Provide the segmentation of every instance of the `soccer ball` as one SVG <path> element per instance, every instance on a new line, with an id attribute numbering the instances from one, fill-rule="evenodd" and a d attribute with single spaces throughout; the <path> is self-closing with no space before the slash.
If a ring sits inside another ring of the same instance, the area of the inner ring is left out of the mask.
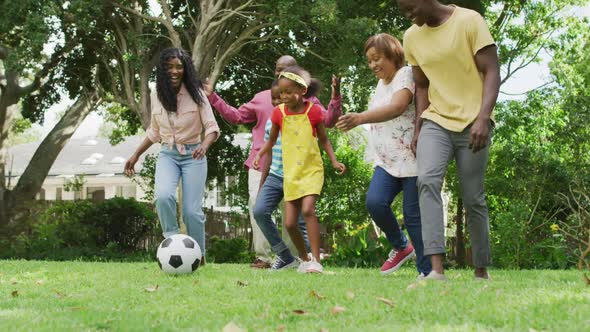
<path id="1" fill-rule="evenodd" d="M 202 252 L 197 242 L 192 237 L 182 234 L 175 234 L 163 240 L 159 246 L 157 252 L 157 260 L 161 270 L 168 274 L 184 274 L 193 272 L 199 267 L 202 257 Z"/>

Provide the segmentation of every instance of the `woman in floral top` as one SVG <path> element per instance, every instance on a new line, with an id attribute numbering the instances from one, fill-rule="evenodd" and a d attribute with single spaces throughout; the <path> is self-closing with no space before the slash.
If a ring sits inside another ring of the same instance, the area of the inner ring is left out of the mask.
<path id="1" fill-rule="evenodd" d="M 367 57 L 369 66 L 379 80 L 377 86 L 368 106 L 368 111 L 361 113 L 351 113 L 341 116 L 336 126 L 345 131 L 362 124 L 370 124 L 369 143 L 368 150 L 375 169 L 366 199 L 366 206 L 372 218 L 384 233 L 393 248 L 381 269 L 381 273 L 385 275 L 395 272 L 405 262 L 415 256 L 417 269 L 420 277 L 427 275 L 431 270 L 429 258 L 424 258 L 417 187 L 417 168 L 415 155 L 410 148 L 414 131 L 414 123 L 415 111 L 412 102 L 415 87 L 411 68 L 404 65 L 404 53 L 399 40 L 389 34 L 381 33 L 368 38 L 364 50 Z M 413 243 L 408 242 L 397 221 L 390 205 L 399 192 L 403 192 L 403 221 Z"/>

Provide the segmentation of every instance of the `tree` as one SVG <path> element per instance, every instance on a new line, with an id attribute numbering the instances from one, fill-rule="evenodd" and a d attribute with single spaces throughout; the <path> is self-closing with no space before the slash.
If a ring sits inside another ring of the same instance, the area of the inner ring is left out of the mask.
<path id="1" fill-rule="evenodd" d="M 0 151 L 0 227 L 6 226 L 17 205 L 33 199 L 39 190 L 51 166 L 61 150 L 82 121 L 99 102 L 98 92 L 92 84 L 95 72 L 96 52 L 102 45 L 98 30 L 93 28 L 100 25 L 100 14 L 89 0 L 64 1 L 38 1 L 26 0 L 17 2 L 3 2 L 0 6 Z M 34 122 L 42 122 L 42 116 L 47 107 L 58 101 L 60 91 L 66 91 L 75 102 L 65 113 L 63 117 L 43 141 L 14 188 L 10 190 L 6 187 L 5 173 L 5 142 L 15 118 L 22 106 L 24 118 Z M 47 54 L 44 50 L 49 48 L 54 48 Z"/>
<path id="2" fill-rule="evenodd" d="M 551 46 L 562 37 L 567 28 L 575 24 L 575 19 L 563 14 L 573 6 L 579 6 L 588 2 L 577 0 L 565 0 L 545 2 L 514 0 L 507 1 L 482 1 L 482 8 L 491 31 L 498 47 L 499 59 L 502 71 L 502 77 L 501 84 L 503 84 L 520 71 L 532 63 L 539 62 L 543 53 L 549 51 Z M 456 236 L 455 246 L 456 263 L 461 266 L 466 265 L 465 256 L 464 209 L 459 199 L 460 195 L 455 172 L 448 172 L 447 182 L 453 195 L 456 212 L 455 224 Z M 515 103 L 509 103 L 505 105 L 499 105 L 495 112 L 498 116 L 498 132 L 503 124 L 503 119 L 499 115 L 503 112 L 511 112 L 511 107 L 517 107 Z M 492 168 L 495 158 L 495 151 L 490 151 L 491 159 L 490 164 Z M 511 126 L 507 126 L 506 130 L 511 130 Z M 514 164 L 503 164 L 510 167 Z M 496 139 L 494 145 L 499 141 Z"/>

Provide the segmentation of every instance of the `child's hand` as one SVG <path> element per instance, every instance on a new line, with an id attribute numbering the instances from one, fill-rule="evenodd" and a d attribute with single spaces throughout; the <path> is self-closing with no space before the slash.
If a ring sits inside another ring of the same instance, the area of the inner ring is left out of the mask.
<path id="1" fill-rule="evenodd" d="M 337 174 L 339 175 L 343 175 L 344 174 L 346 170 L 346 166 L 343 164 L 337 161 L 333 163 L 333 167 L 337 170 Z"/>
<path id="2" fill-rule="evenodd" d="M 260 169 L 259 168 L 259 164 L 260 156 L 258 153 L 255 157 L 254 162 L 253 160 L 252 167 L 256 170 Z"/>

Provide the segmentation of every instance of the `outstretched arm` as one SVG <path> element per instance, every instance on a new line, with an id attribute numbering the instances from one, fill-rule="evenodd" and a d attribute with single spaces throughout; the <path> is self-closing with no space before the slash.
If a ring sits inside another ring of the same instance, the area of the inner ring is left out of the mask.
<path id="1" fill-rule="evenodd" d="M 146 137 L 142 142 L 135 152 L 133 154 L 126 162 L 124 167 L 124 171 L 125 175 L 129 176 L 133 176 L 135 173 L 134 167 L 139 158 L 153 143 L 149 137 Z"/>
<path id="2" fill-rule="evenodd" d="M 336 128 L 346 131 L 350 130 L 362 124 L 383 122 L 397 117 L 407 110 L 408 105 L 411 103 L 413 96 L 411 91 L 407 89 L 403 89 L 396 92 L 393 96 L 390 103 L 361 113 L 349 113 L 341 117 L 336 124 Z"/>
<path id="3" fill-rule="evenodd" d="M 214 109 L 218 111 L 221 116 L 227 121 L 233 124 L 241 124 L 255 122 L 257 118 L 255 110 L 258 103 L 255 96 L 252 100 L 236 109 L 236 108 L 230 105 L 214 92 L 212 84 L 208 80 L 202 83 L 209 102 Z"/>

